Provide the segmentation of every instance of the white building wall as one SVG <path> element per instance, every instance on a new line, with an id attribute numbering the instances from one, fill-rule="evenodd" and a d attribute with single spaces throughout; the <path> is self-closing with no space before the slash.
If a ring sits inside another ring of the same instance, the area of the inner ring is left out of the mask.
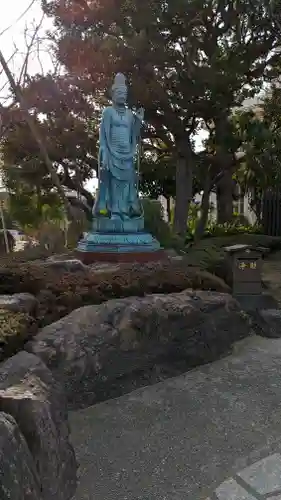
<path id="1" fill-rule="evenodd" d="M 238 213 L 245 216 L 248 220 L 251 225 L 255 224 L 256 220 L 255 214 L 251 208 L 249 195 L 245 195 L 244 197 L 237 202 L 233 202 L 234 212 Z M 210 195 L 209 201 L 211 209 L 210 212 L 210 220 L 216 223 L 217 217 L 217 198 L 216 193 L 212 192 Z M 161 196 L 158 198 L 162 205 L 164 214 L 164 219 L 168 222 L 167 207 L 167 201 L 165 197 Z M 197 193 L 194 198 L 194 202 L 201 203 L 202 197 L 202 193 Z"/>
<path id="2" fill-rule="evenodd" d="M 249 195 L 245 195 L 242 199 L 236 202 L 233 202 L 234 212 L 245 216 L 248 220 L 250 224 L 255 224 L 256 220 L 255 214 L 251 208 Z M 217 218 L 217 198 L 216 193 L 212 192 L 210 195 L 209 201 L 211 209 L 210 214 L 210 219 L 215 222 Z M 199 193 L 195 197 L 195 202 L 201 203 L 202 195 L 203 194 Z"/>
<path id="3" fill-rule="evenodd" d="M 164 220 L 168 222 L 168 217 L 167 204 L 167 200 L 164 196 L 160 196 L 158 199 L 158 200 L 161 204 L 163 208 L 163 210 Z M 173 202 L 171 205 L 173 206 Z"/>

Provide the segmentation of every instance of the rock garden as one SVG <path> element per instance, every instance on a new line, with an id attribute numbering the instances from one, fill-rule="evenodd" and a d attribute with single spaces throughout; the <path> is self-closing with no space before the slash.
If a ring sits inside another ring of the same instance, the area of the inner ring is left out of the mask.
<path id="1" fill-rule="evenodd" d="M 173 251 L 167 251 L 166 260 L 161 263 L 140 264 L 104 264 L 85 266 L 70 252 L 60 255 L 52 255 L 37 248 L 15 253 L 0 260 L 0 440 L 1 487 L 14 499 L 69 500 L 75 492 L 77 464 L 69 438 L 67 410 L 82 408 L 129 392 L 140 386 L 152 384 L 228 354 L 236 341 L 252 334 L 251 320 L 231 295 L 231 285 L 224 247 L 237 241 L 238 236 L 222 238 L 209 238 L 191 247 L 187 253 L 178 255 Z M 265 246 L 269 252 L 280 248 L 280 239 L 261 235 L 243 235 L 243 242 Z M 7 461 L 7 453 L 13 457 L 13 463 Z M 20 476 L 19 484 L 14 480 Z"/>

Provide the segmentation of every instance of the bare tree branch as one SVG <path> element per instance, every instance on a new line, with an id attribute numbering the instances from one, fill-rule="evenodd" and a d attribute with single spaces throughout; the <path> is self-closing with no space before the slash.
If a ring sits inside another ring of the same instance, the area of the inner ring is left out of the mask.
<path id="1" fill-rule="evenodd" d="M 7 58 L 5 58 L 13 79 L 18 87 L 22 90 L 29 82 L 30 73 L 41 73 L 42 75 L 47 72 L 53 67 L 53 71 L 60 72 L 60 66 L 55 59 L 55 56 L 51 46 L 51 41 L 44 26 L 45 15 L 43 12 L 41 17 L 38 22 L 35 18 L 32 22 L 26 23 L 22 35 L 22 46 L 14 42 L 11 55 Z M 16 97 L 6 73 L 0 64 L 0 141 L 2 140 L 9 127 L 3 118 L 11 107 L 18 106 Z M 16 22 L 23 18 L 37 0 L 33 0 L 23 14 L 18 18 Z M 6 29 L 0 35 L 6 32 L 12 25 Z M 43 58 L 44 56 L 47 61 L 47 65 Z M 39 67 L 39 71 L 35 70 Z M 31 67 L 34 65 L 35 69 Z"/>
<path id="2" fill-rule="evenodd" d="M 65 208 L 66 213 L 70 221 L 73 217 L 70 204 L 67 199 L 64 191 L 60 182 L 59 176 L 50 159 L 45 145 L 38 130 L 34 121 L 30 114 L 23 97 L 20 88 L 16 83 L 4 57 L 0 49 L 0 62 L 6 75 L 12 89 L 14 93 L 16 100 L 19 104 L 24 116 L 26 121 L 35 140 L 38 146 L 42 156 L 51 178 L 53 182 L 57 189 L 58 193 Z"/>
<path id="3" fill-rule="evenodd" d="M 29 76 L 40 73 L 43 75 L 50 71 L 58 73 L 60 70 L 60 66 L 56 60 L 54 51 L 52 46 L 53 40 L 48 34 L 44 21 L 47 19 L 43 11 L 40 19 L 35 19 L 26 23 L 22 35 L 21 41 L 13 44 L 12 54 L 5 58 L 13 77 L 18 85 L 22 88 L 29 82 Z M 2 69 L 0 69 L 0 102 L 5 107 L 9 102 L 14 101 L 14 96 L 9 83 Z M 15 23 L 4 30 L 0 35 L 4 33 L 27 14 L 27 13 L 38 0 L 32 0 L 27 8 L 15 22 Z"/>
<path id="4" fill-rule="evenodd" d="M 7 32 L 9 30 L 24 17 L 36 2 L 38 0 L 31 0 L 30 4 L 28 6 L 24 11 L 12 24 L 7 27 L 1 32 L 0 31 L 0 36 L 1 36 Z"/>
<path id="5" fill-rule="evenodd" d="M 39 32 L 42 27 L 42 26 L 45 16 L 44 12 L 39 22 L 35 28 L 31 36 L 30 35 L 30 39 L 28 42 L 28 28 L 27 24 L 25 27 L 24 34 L 25 43 L 26 47 L 26 52 L 24 62 L 22 66 L 22 68 L 19 75 L 18 81 L 19 85 L 22 81 L 23 84 L 26 80 L 27 73 L 28 69 L 28 63 L 31 52 L 33 47 L 36 43 L 36 41 Z M 43 66 L 42 68 L 42 74 L 43 72 Z"/>

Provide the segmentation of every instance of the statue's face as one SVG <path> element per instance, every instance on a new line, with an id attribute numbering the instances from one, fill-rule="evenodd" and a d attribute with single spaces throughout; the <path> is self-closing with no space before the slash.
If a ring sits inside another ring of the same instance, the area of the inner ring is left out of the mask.
<path id="1" fill-rule="evenodd" d="M 127 88 L 125 87 L 122 87 L 114 89 L 113 94 L 113 102 L 117 104 L 118 105 L 123 105 L 126 103 L 127 99 Z"/>

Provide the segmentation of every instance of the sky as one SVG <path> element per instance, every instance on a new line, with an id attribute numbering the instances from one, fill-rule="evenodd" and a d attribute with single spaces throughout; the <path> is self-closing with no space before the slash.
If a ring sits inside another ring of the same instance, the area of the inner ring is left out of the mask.
<path id="1" fill-rule="evenodd" d="M 12 0 L 8 0 L 5 4 L 5 9 L 2 10 L 0 20 L 0 46 L 3 53 L 16 80 L 18 79 L 25 57 L 27 44 L 29 43 L 30 37 L 34 31 L 34 27 L 38 25 L 41 19 L 42 15 L 40 4 L 40 0 Z M 40 56 L 40 62 L 39 62 L 36 49 L 30 56 L 28 68 L 30 74 L 34 74 L 42 71 L 42 65 L 44 72 L 48 71 L 52 66 L 50 57 L 47 52 L 47 43 L 41 45 Z M 7 80 L 2 71 L 0 77 L 0 98 L 2 102 L 7 98 L 9 93 L 7 87 L 3 88 Z M 51 28 L 52 24 L 51 19 L 45 18 L 38 36 L 43 36 L 46 30 Z M 28 34 L 27 36 L 25 28 L 28 25 Z"/>

